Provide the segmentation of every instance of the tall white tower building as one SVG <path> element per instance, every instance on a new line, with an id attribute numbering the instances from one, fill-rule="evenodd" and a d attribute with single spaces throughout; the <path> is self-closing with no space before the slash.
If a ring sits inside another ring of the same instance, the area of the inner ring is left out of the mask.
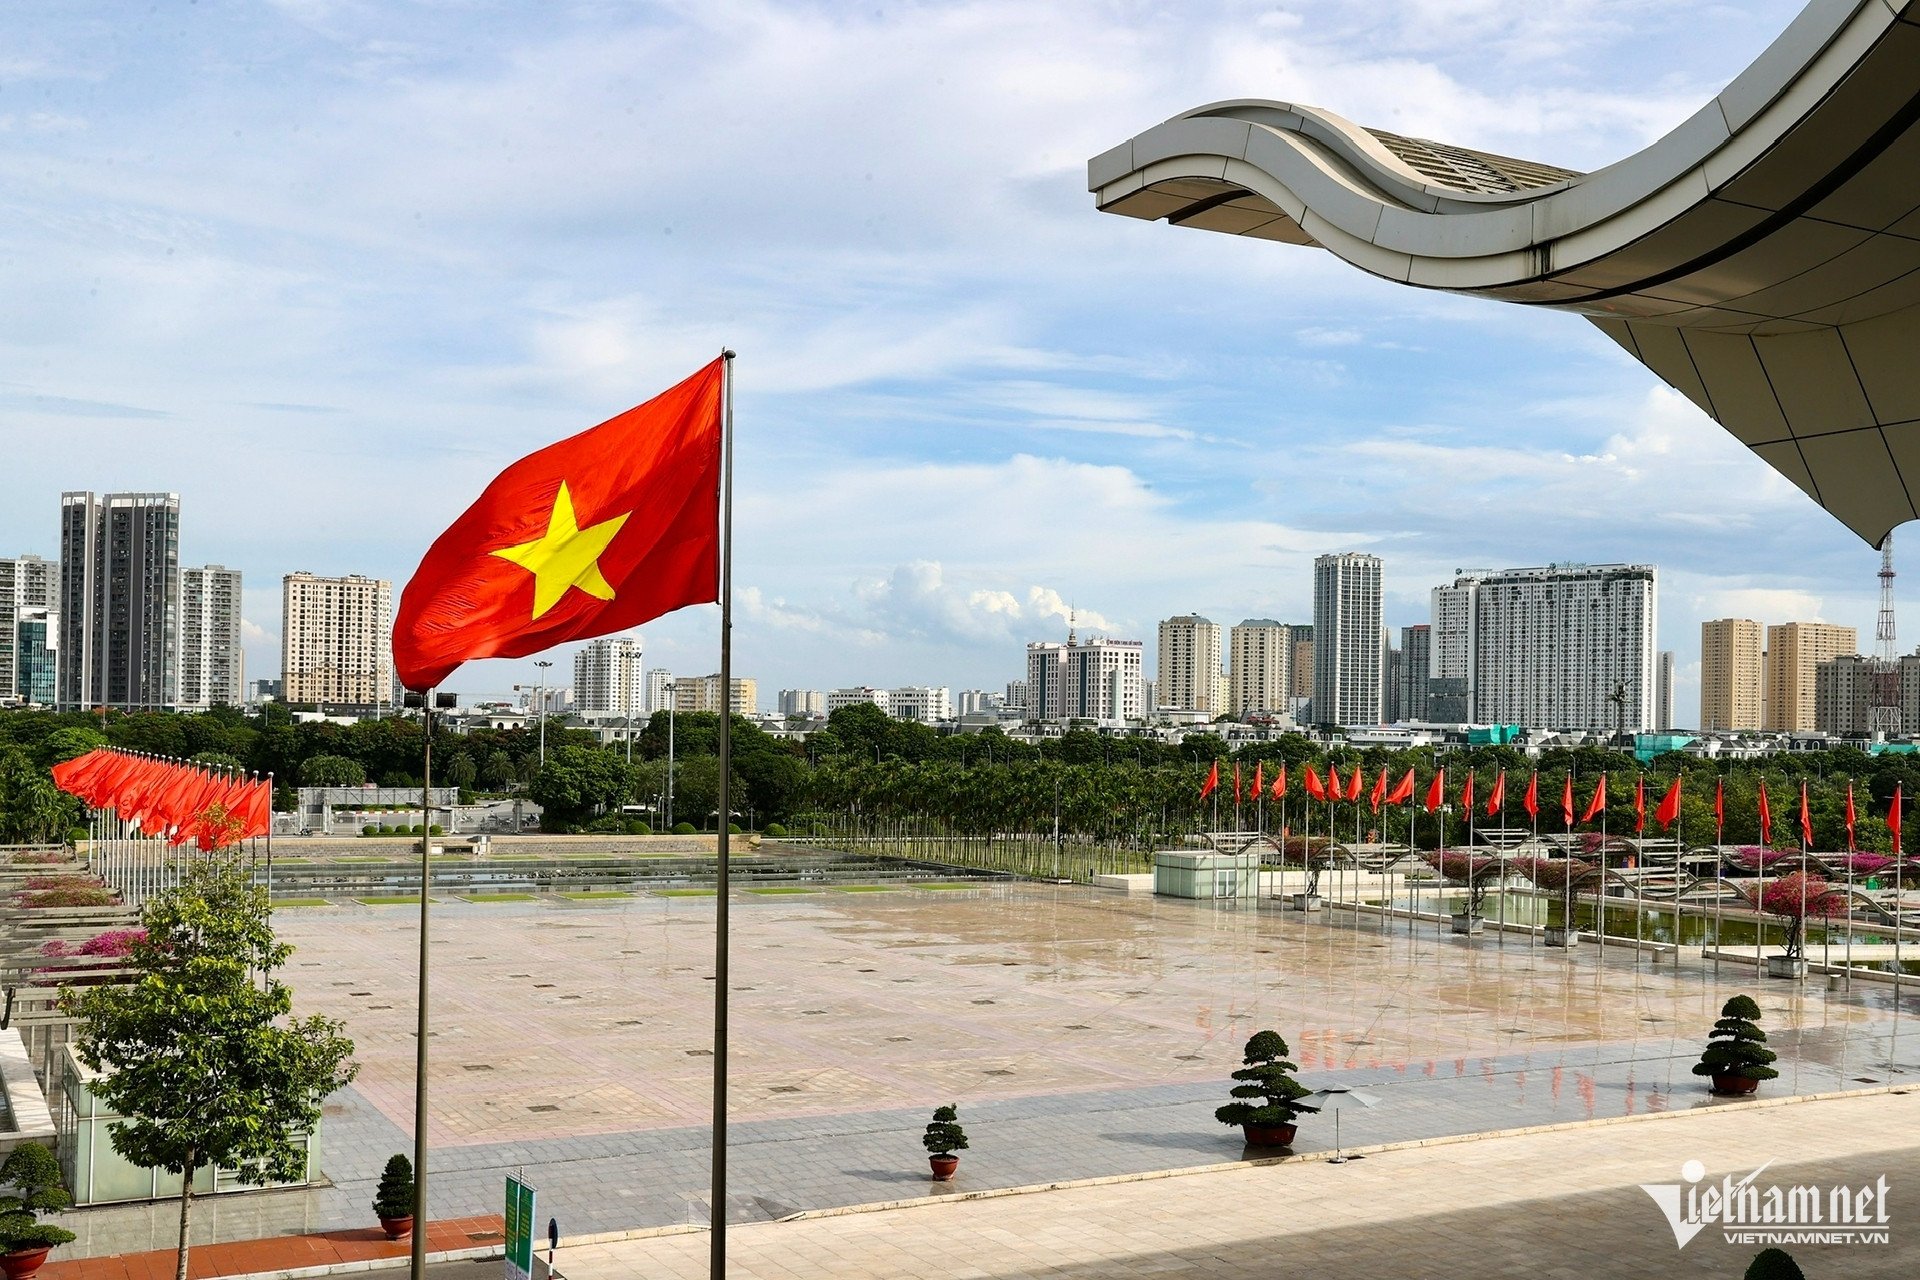
<path id="1" fill-rule="evenodd" d="M 1156 681 L 1156 698 L 1161 706 L 1223 714 L 1229 709 L 1221 702 L 1219 686 L 1221 668 L 1221 630 L 1217 623 L 1197 615 L 1183 615 L 1161 621 L 1158 631 L 1158 675 Z"/>
<path id="2" fill-rule="evenodd" d="M 642 666 L 643 650 L 639 637 L 618 636 L 594 639 L 575 653 L 573 688 L 575 711 L 585 714 L 636 718 L 646 713 L 646 691 Z"/>
<path id="3" fill-rule="evenodd" d="M 1290 627 L 1270 619 L 1247 619 L 1229 629 L 1230 690 L 1228 712 L 1237 717 L 1256 711 L 1282 712 L 1288 709 L 1291 686 L 1292 635 Z"/>
<path id="4" fill-rule="evenodd" d="M 180 570 L 178 706 L 201 709 L 215 705 L 240 706 L 244 700 L 244 665 L 241 638 L 241 572 L 217 565 Z"/>
<path id="5" fill-rule="evenodd" d="M 1314 563 L 1313 720 L 1347 726 L 1374 726 L 1382 722 L 1382 571 L 1380 558 L 1371 554 L 1350 552 L 1319 556 Z"/>

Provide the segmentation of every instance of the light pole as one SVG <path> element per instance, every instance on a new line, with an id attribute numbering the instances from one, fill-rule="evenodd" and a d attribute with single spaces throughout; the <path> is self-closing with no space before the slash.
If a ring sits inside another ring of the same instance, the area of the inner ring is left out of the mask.
<path id="1" fill-rule="evenodd" d="M 541 672 L 538 688 L 536 710 L 539 719 L 538 740 L 538 759 L 540 767 L 544 767 L 544 746 L 546 671 L 553 665 L 551 661 L 537 660 L 534 664 Z"/>
<path id="2" fill-rule="evenodd" d="M 670 833 L 673 826 L 673 804 L 675 736 L 676 684 L 671 680 L 662 685 L 668 699 L 669 721 L 669 750 L 666 786 L 665 818 L 664 823 Z"/>

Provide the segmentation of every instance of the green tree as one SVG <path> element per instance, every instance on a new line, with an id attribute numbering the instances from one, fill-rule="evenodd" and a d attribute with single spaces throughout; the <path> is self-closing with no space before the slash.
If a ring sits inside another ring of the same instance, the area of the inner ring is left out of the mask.
<path id="1" fill-rule="evenodd" d="M 245 766 L 239 757 L 221 751 L 203 751 L 189 758 L 191 763 L 217 769 L 235 772 L 244 771 Z"/>
<path id="2" fill-rule="evenodd" d="M 481 786 L 492 791 L 505 791 L 516 779 L 516 772 L 512 756 L 504 749 L 495 749 L 487 756 L 480 773 Z"/>
<path id="3" fill-rule="evenodd" d="M 78 801 L 57 788 L 44 770 L 34 767 L 19 748 L 8 747 L 0 750 L 0 843 L 43 844 L 63 840 L 68 830 L 81 821 L 82 810 Z"/>
<path id="4" fill-rule="evenodd" d="M 69 727 L 55 730 L 43 740 L 40 751 L 41 759 L 48 765 L 60 763 L 107 745 L 107 740 L 100 732 L 88 727 Z"/>
<path id="5" fill-rule="evenodd" d="M 464 791 L 472 788 L 478 776 L 478 770 L 471 756 L 463 751 L 453 757 L 447 768 L 446 777 L 449 784 Z"/>
<path id="6" fill-rule="evenodd" d="M 366 778 L 365 768 L 359 761 L 342 756 L 323 754 L 310 757 L 300 765 L 301 785 L 312 787 L 355 787 L 364 785 Z"/>
<path id="7" fill-rule="evenodd" d="M 354 1078 L 353 1046 L 338 1022 L 319 1016 L 291 1019 L 291 992 L 273 976 L 293 951 L 273 937 L 265 890 L 254 887 L 242 865 L 220 858 L 199 863 L 178 887 L 151 898 L 140 914 L 145 936 L 134 943 L 127 964 L 140 975 L 137 983 L 63 990 L 61 1010 L 80 1021 L 75 1053 L 89 1068 L 102 1073 L 92 1089 L 125 1120 L 108 1131 L 115 1151 L 136 1166 L 162 1169 L 182 1177 L 176 1280 L 187 1278 L 194 1175 L 205 1166 L 225 1167 L 255 1186 L 304 1176 L 307 1154 L 293 1136 L 314 1131 L 324 1098 Z"/>
<path id="8" fill-rule="evenodd" d="M 622 757 L 599 747 L 564 745 L 549 748 L 545 765 L 540 767 L 530 783 L 529 796 L 543 807 L 543 829 L 558 831 L 622 803 L 630 792 L 630 779 Z"/>

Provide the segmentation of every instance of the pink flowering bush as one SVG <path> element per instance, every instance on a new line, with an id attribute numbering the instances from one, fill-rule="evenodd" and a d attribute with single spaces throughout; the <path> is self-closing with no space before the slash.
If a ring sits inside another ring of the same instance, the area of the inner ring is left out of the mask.
<path id="1" fill-rule="evenodd" d="M 20 906 L 31 908 L 85 907 L 111 905 L 116 901 L 113 891 L 97 878 L 84 875 L 29 876 L 15 899 Z"/>
<path id="2" fill-rule="evenodd" d="M 1874 853 L 1856 853 L 1845 855 L 1837 855 L 1828 859 L 1833 869 L 1842 873 L 1850 872 L 1856 876 L 1874 876 L 1893 867 L 1896 860 L 1885 855 Z"/>
<path id="3" fill-rule="evenodd" d="M 1847 896 L 1820 877 L 1797 871 L 1770 881 L 1744 894 L 1748 901 L 1762 911 L 1782 919 L 1788 928 L 1784 947 L 1787 957 L 1797 958 L 1803 955 L 1804 927 L 1808 919 L 1846 918 L 1850 912 Z"/>

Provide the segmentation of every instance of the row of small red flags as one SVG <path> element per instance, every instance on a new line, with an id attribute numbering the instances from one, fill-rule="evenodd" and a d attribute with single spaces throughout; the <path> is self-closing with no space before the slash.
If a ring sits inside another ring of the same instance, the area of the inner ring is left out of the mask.
<path id="1" fill-rule="evenodd" d="M 51 768 L 54 784 L 94 809 L 111 809 L 149 837 L 165 837 L 172 846 L 194 842 L 205 851 L 250 838 L 267 835 L 271 825 L 271 785 L 265 779 L 242 777 L 204 766 L 123 752 L 112 748 L 95 749 Z"/>
<path id="2" fill-rule="evenodd" d="M 1384 805 L 1413 804 L 1416 776 L 1412 768 L 1395 784 L 1384 767 L 1369 790 L 1358 764 L 1344 780 L 1330 761 L 1324 780 L 1310 763 L 1302 769 L 1302 784 L 1309 799 L 1359 803 L 1365 795 L 1376 813 Z M 1269 790 L 1262 761 L 1257 762 L 1250 791 L 1243 791 L 1240 764 L 1233 764 L 1234 801 L 1284 797 L 1288 791 L 1287 766 L 1281 763 Z M 1652 814 L 1664 831 L 1678 819 L 1684 777 L 1675 777 Z M 1607 775 L 1603 773 L 1587 805 L 1576 821 L 1582 825 L 1594 821 L 1607 806 Z M 1431 778 L 1422 807 L 1431 814 L 1447 804 L 1444 768 Z M 1759 783 L 1757 800 L 1763 843 L 1771 843 L 1772 814 L 1764 779 Z M 1897 786 L 1886 817 L 1896 853 L 1900 851 L 1902 796 Z M 1486 815 L 1497 816 L 1505 806 L 1506 771 L 1501 770 L 1487 796 Z M 1541 813 L 1538 772 L 1532 773 L 1520 804 L 1532 819 Z M 1576 824 L 1573 778 L 1567 775 L 1561 799 L 1561 817 L 1568 828 Z M 1805 781 L 1801 782 L 1799 820 L 1803 841 L 1813 844 L 1812 823 Z M 1635 778 L 1635 832 L 1643 831 L 1647 815 L 1645 779 Z M 1470 813 L 1475 807 L 1474 775 L 1469 771 L 1461 788 L 1460 805 Z M 1216 759 L 1199 793 L 1205 801 L 1220 785 L 1220 764 Z M 1716 779 L 1714 809 L 1717 825 L 1725 826 L 1724 780 Z M 1849 781 L 1846 806 L 1846 825 L 1851 845 L 1857 818 L 1852 786 Z"/>

